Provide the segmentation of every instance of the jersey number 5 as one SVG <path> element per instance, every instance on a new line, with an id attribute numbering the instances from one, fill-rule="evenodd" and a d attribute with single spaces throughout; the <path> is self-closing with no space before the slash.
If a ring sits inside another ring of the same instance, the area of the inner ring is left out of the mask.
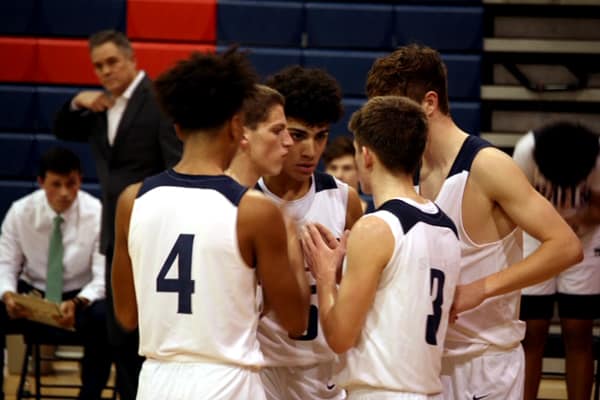
<path id="1" fill-rule="evenodd" d="M 432 303 L 433 309 L 433 314 L 427 316 L 426 331 L 426 342 L 431 345 L 437 345 L 437 338 L 436 338 L 442 315 L 443 295 L 443 291 L 445 279 L 445 275 L 443 271 L 431 267 L 430 272 L 430 285 L 431 295 L 433 296 L 434 287 L 437 287 L 436 293 Z M 437 280 L 437 285 L 434 284 Z"/>
<path id="2" fill-rule="evenodd" d="M 191 279 L 192 257 L 192 253 L 194 234 L 180 234 L 161 268 L 156 280 L 156 288 L 157 292 L 174 292 L 178 293 L 178 307 L 177 312 L 183 314 L 192 314 L 191 303 L 191 297 L 195 290 L 195 281 Z M 177 257 L 178 263 L 178 278 L 166 278 L 166 276 L 173 265 Z"/>

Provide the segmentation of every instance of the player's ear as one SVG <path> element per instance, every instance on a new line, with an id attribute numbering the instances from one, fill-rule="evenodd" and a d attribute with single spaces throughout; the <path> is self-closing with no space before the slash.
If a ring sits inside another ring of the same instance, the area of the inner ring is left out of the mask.
<path id="1" fill-rule="evenodd" d="M 242 148 L 246 148 L 248 147 L 251 133 L 251 130 L 244 126 L 243 131 L 240 141 L 240 145 Z"/>
<path id="2" fill-rule="evenodd" d="M 243 116 L 241 112 L 237 112 L 230 120 L 229 127 L 230 127 L 229 132 L 231 139 L 237 143 L 241 141 L 243 133 L 244 133 Z"/>
<path id="3" fill-rule="evenodd" d="M 373 157 L 373 153 L 365 146 L 361 146 L 361 154 L 363 158 L 365 168 L 370 169 L 372 168 L 374 160 Z"/>
<path id="4" fill-rule="evenodd" d="M 176 123 L 173 124 L 176 135 L 178 139 L 182 142 L 184 141 L 184 139 L 185 135 L 183 134 L 180 126 Z"/>
<path id="5" fill-rule="evenodd" d="M 434 91 L 428 91 L 425 95 L 421 104 L 422 107 L 427 116 L 427 117 L 431 117 L 434 111 L 438 109 L 439 102 L 438 94 Z"/>

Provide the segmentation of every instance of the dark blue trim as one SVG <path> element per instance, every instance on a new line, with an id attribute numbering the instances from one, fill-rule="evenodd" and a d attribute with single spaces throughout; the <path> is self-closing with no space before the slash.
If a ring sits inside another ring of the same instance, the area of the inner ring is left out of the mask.
<path id="1" fill-rule="evenodd" d="M 481 149 L 488 147 L 493 147 L 493 145 L 487 141 L 477 136 L 469 135 L 463 143 L 446 178 L 446 179 L 463 171 L 470 171 L 473 160 Z M 413 176 L 413 185 L 418 186 L 420 182 L 420 174 L 421 166 L 420 164 Z"/>
<path id="2" fill-rule="evenodd" d="M 473 160 L 481 149 L 492 146 L 489 142 L 477 136 L 469 135 L 463 144 L 452 166 L 448 175 L 448 178 L 463 171 L 470 171 Z"/>
<path id="3" fill-rule="evenodd" d="M 386 202 L 377 209 L 377 211 L 382 210 L 390 212 L 397 217 L 403 229 L 405 234 L 420 221 L 430 225 L 442 227 L 445 227 L 453 231 L 458 239 L 458 234 L 456 226 L 448 216 L 436 206 L 438 210 L 435 214 L 426 213 L 415 207 L 399 199 L 393 199 Z"/>
<path id="4" fill-rule="evenodd" d="M 163 186 L 205 189 L 212 189 L 218 191 L 230 201 L 233 205 L 238 206 L 243 196 L 248 189 L 247 187 L 241 185 L 229 176 L 223 175 L 218 175 L 214 176 L 208 175 L 190 175 L 178 173 L 171 169 L 145 179 L 137 195 L 138 198 L 142 196 L 153 189 Z"/>
<path id="5" fill-rule="evenodd" d="M 320 172 L 316 172 L 313 174 L 315 182 L 315 191 L 318 192 L 325 190 L 335 189 L 338 187 L 334 177 L 328 174 Z"/>

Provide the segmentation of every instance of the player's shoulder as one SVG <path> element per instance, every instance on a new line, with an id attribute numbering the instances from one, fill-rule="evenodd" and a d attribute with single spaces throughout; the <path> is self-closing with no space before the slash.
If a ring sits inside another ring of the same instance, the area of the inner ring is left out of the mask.
<path id="1" fill-rule="evenodd" d="M 259 219 L 272 217 L 282 214 L 278 206 L 261 192 L 255 189 L 248 189 L 241 198 L 239 205 L 239 211 L 242 216 L 252 219 Z"/>
<path id="2" fill-rule="evenodd" d="M 361 240 L 363 243 L 376 242 L 386 236 L 393 237 L 393 234 L 390 225 L 385 217 L 379 211 L 374 213 L 365 215 L 358 219 L 351 230 L 350 235 Z"/>

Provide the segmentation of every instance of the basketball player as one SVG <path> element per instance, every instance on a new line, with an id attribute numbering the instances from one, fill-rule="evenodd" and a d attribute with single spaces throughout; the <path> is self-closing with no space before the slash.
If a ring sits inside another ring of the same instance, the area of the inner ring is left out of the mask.
<path id="1" fill-rule="evenodd" d="M 287 127 L 287 122 L 284 111 L 285 99 L 279 92 L 265 85 L 256 85 L 256 92 L 244 102 L 244 131 L 238 150 L 226 172 L 244 186 L 254 187 L 261 176 L 267 176 L 278 175 L 281 171 L 286 156 L 293 142 Z"/>
<path id="2" fill-rule="evenodd" d="M 317 227 L 309 224 L 303 235 L 303 244 L 316 278 L 321 324 L 328 343 L 335 352 L 343 354 L 335 382 L 347 390 L 348 399 L 405 399 L 422 400 L 438 398 L 442 390 L 440 375 L 443 346 L 451 304 L 459 274 L 460 248 L 455 225 L 436 205 L 416 194 L 413 184 L 413 174 L 419 163 L 427 140 L 427 119 L 419 104 L 405 97 L 385 96 L 372 98 L 352 116 L 349 127 L 354 134 L 361 187 L 374 195 L 376 210 L 360 219 L 353 227 L 348 238 L 345 271 L 338 290 L 336 283 L 336 273 L 340 246 L 331 251 Z"/>
<path id="3" fill-rule="evenodd" d="M 264 390 L 257 370 L 263 363 L 256 332 L 260 311 L 256 300 L 257 274 L 273 311 L 283 328 L 297 335 L 306 329 L 308 297 L 303 298 L 296 276 L 303 275 L 290 269 L 284 222 L 280 210 L 261 194 L 251 192 L 223 173 L 237 150 L 243 128 L 242 104 L 255 90 L 255 75 L 245 57 L 231 49 L 223 55 L 194 54 L 158 78 L 155 84 L 160 102 L 174 122 L 176 131 L 184 144 L 182 159 L 175 167 L 128 188 L 120 198 L 117 211 L 116 244 L 113 265 L 113 280 L 116 316 L 125 329 L 131 329 L 139 325 L 141 354 L 146 357 L 140 377 L 138 399 L 265 399 Z"/>
<path id="4" fill-rule="evenodd" d="M 590 399 L 592 390 L 594 367 L 593 340 L 593 321 L 600 317 L 600 151 L 599 135 L 582 125 L 561 121 L 546 125 L 526 134 L 516 145 L 513 157 L 534 187 L 551 202 L 579 236 L 584 249 L 584 261 L 549 280 L 523 290 L 520 314 L 527 327 L 523 343 L 526 361 L 525 388 L 524 400 L 537 399 L 543 357 L 547 334 L 557 304 L 565 350 L 567 393 L 569 399 Z M 526 234 L 524 240 L 524 255 L 531 253 L 539 244 Z"/>
<path id="5" fill-rule="evenodd" d="M 521 399 L 523 394 L 524 358 L 520 343 L 524 334 L 524 324 L 519 318 L 520 289 L 549 278 L 581 260 L 581 246 L 576 236 L 547 200 L 534 190 L 518 167 L 508 155 L 490 146 L 487 142 L 463 132 L 452 120 L 448 102 L 446 69 L 437 50 L 410 44 L 376 60 L 369 73 L 366 87 L 368 97 L 387 95 L 406 95 L 421 104 L 429 121 L 428 142 L 417 179 L 420 194 L 436 202 L 456 224 L 461 242 L 461 275 L 453 306 L 453 315 L 458 314 L 458 320 L 448 328 L 443 366 L 444 395 L 449 399 L 467 398 L 493 400 Z M 543 243 L 538 250 L 526 258 L 522 257 L 522 237 L 520 227 Z M 473 307 L 477 308 L 460 314 Z"/>
<path id="6" fill-rule="evenodd" d="M 337 237 L 341 237 L 345 229 L 350 228 L 363 212 L 357 192 L 332 176 L 315 172 L 318 163 L 326 144 L 330 125 L 339 119 L 342 112 L 340 88 L 334 78 L 322 70 L 291 66 L 268 78 L 267 85 L 279 91 L 285 98 L 285 113 L 290 133 L 294 142 L 287 155 L 281 173 L 275 176 L 265 176 L 258 181 L 258 188 L 277 204 L 283 205 L 285 211 L 300 227 L 308 222 L 318 222 L 324 225 Z M 296 335 L 282 328 L 270 312 L 260 320 L 259 338 L 266 366 L 261 372 L 267 398 L 276 400 L 344 399 L 344 392 L 330 382 L 335 355 L 329 348 L 319 328 L 316 289 L 309 271 L 305 272 L 310 280 L 312 294 L 307 331 L 300 335 Z"/>

